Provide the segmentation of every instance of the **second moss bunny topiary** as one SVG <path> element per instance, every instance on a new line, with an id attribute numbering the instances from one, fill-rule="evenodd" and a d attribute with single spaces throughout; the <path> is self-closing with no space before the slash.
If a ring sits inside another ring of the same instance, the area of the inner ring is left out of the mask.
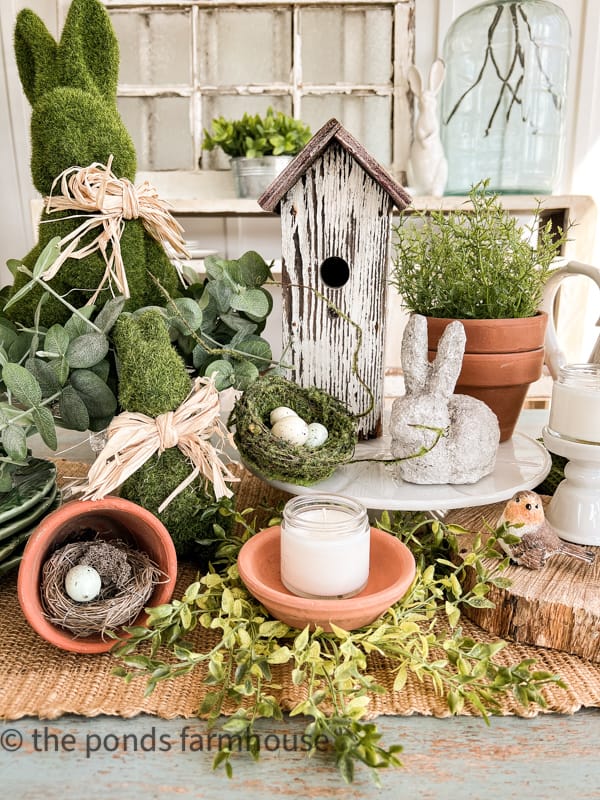
<path id="1" fill-rule="evenodd" d="M 31 129 L 31 169 L 34 185 L 43 196 L 49 196 L 54 180 L 65 170 L 73 166 L 86 167 L 94 163 L 107 164 L 112 154 L 112 171 L 118 177 L 134 181 L 136 172 L 136 155 L 133 143 L 117 111 L 116 96 L 119 57 L 117 40 L 106 10 L 99 0 L 72 0 L 59 44 L 54 40 L 39 17 L 27 8 L 18 14 L 15 32 L 15 54 L 24 91 L 32 106 Z M 131 296 L 128 307 L 132 309 L 162 302 L 162 296 L 148 274 L 149 269 L 172 296 L 179 294 L 177 275 L 163 248 L 144 228 L 140 219 L 130 219 L 125 222 L 121 238 L 121 249 Z M 84 306 L 101 281 L 107 267 L 100 253 L 95 252 L 81 259 L 67 259 L 52 282 L 54 289 L 63 296 L 69 291 L 69 302 L 77 307 Z M 42 249 L 54 237 L 66 237 L 82 223 L 81 211 L 75 219 L 67 218 L 76 212 L 61 211 L 50 215 L 43 215 L 39 230 L 39 241 L 22 262 L 31 269 Z M 9 310 L 11 318 L 27 324 L 31 323 L 43 289 L 35 287 Z M 49 296 L 42 310 L 42 323 L 46 325 L 65 321 L 70 312 L 58 301 Z M 13 295 L 29 278 L 18 272 L 12 289 Z M 97 299 L 100 305 L 112 296 L 106 288 Z M 88 235 L 83 241 L 87 243 L 96 234 Z"/>
<path id="2" fill-rule="evenodd" d="M 124 410 L 156 417 L 179 407 L 190 392 L 191 382 L 181 358 L 171 344 L 165 323 L 157 310 L 146 310 L 137 317 L 128 314 L 121 316 L 116 325 L 113 336 L 119 363 L 119 401 Z M 213 523 L 223 524 L 225 517 L 218 513 L 221 505 L 216 499 L 212 488 L 202 477 L 198 478 L 173 499 L 162 512 L 157 511 L 163 502 L 190 474 L 192 466 L 184 454 L 175 446 L 151 457 L 122 485 L 121 496 L 139 504 L 159 517 L 172 536 L 179 556 L 196 558 L 205 561 L 211 554 L 211 550 L 198 542 L 213 538 Z"/>

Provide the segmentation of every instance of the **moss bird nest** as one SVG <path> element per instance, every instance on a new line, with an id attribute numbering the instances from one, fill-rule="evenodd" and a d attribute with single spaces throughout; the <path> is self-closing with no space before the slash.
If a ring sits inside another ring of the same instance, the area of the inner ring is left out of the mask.
<path id="1" fill-rule="evenodd" d="M 236 403 L 229 421 L 230 428 L 235 426 L 234 440 L 242 458 L 249 468 L 256 471 L 268 479 L 277 480 L 308 486 L 328 478 L 339 465 L 349 461 L 352 457 L 357 439 L 356 424 L 354 417 L 342 403 L 327 393 L 317 388 L 304 388 L 279 376 L 265 376 L 256 380 L 243 394 Z M 308 424 L 318 422 L 326 427 L 329 435 L 325 443 L 319 448 L 311 449 L 303 445 L 293 445 L 273 435 L 270 428 L 270 412 L 280 406 L 289 407 Z"/>

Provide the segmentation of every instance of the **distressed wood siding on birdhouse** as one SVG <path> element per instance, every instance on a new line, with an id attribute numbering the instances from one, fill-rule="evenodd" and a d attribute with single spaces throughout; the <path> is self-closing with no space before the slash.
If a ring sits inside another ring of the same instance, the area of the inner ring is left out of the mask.
<path id="1" fill-rule="evenodd" d="M 328 148 L 284 196 L 280 206 L 282 230 L 284 361 L 293 364 L 292 378 L 304 386 L 316 386 L 347 402 L 352 412 L 360 414 L 372 406 L 370 413 L 359 420 L 359 434 L 363 439 L 381 434 L 381 412 L 383 405 L 383 362 L 386 277 L 389 254 L 391 199 L 384 189 L 338 144 Z M 322 278 L 321 266 L 327 258 L 342 259 L 349 267 L 348 280 L 340 287 L 329 286 Z M 334 311 L 312 289 L 321 293 L 360 329 Z M 353 365 L 361 333 L 362 339 L 356 361 L 356 375 Z M 374 402 L 362 382 L 371 390 Z"/>

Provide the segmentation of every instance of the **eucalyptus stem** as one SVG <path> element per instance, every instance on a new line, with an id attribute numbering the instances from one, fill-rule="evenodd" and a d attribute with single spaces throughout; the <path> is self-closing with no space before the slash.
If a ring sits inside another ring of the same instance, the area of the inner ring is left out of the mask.
<path id="1" fill-rule="evenodd" d="M 20 265 L 19 270 L 30 278 L 56 299 L 60 302 L 74 314 L 81 319 L 98 333 L 103 333 L 103 331 L 91 321 L 75 307 L 72 305 L 59 294 L 53 288 L 49 283 L 34 275 L 28 268 L 23 265 Z"/>
<path id="2" fill-rule="evenodd" d="M 33 409 L 30 408 L 24 409 L 18 414 L 5 423 L 0 422 L 0 431 L 30 414 Z M 61 393 L 60 390 L 49 397 L 42 400 L 35 406 L 37 408 L 49 405 L 60 397 Z M 9 402 L 11 402 L 10 397 L 10 393 L 8 393 L 9 397 Z"/>

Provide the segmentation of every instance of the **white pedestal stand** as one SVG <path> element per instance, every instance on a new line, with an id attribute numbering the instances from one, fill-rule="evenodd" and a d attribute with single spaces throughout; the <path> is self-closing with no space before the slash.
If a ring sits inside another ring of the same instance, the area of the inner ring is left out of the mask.
<path id="1" fill-rule="evenodd" d="M 546 511 L 546 517 L 551 526 L 562 539 L 584 545 L 600 546 L 600 445 L 583 443 L 567 440 L 554 434 L 548 427 L 543 427 L 543 441 L 549 451 L 569 459 L 569 463 L 565 467 L 565 478 L 558 487 Z"/>

